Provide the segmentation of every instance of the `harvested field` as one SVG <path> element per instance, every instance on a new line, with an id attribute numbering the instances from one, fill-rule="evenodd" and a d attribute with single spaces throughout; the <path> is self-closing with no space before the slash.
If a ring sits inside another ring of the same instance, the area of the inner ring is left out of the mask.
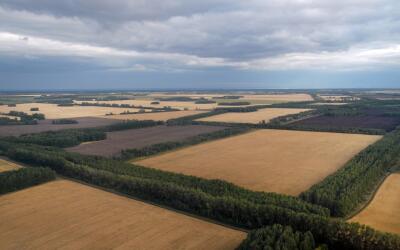
<path id="1" fill-rule="evenodd" d="M 206 111 L 172 111 L 170 112 L 160 112 L 137 114 L 116 115 L 108 116 L 104 116 L 104 118 L 122 120 L 149 120 L 166 121 L 170 119 L 173 119 L 188 116 L 204 113 Z"/>
<path id="2" fill-rule="evenodd" d="M 85 102 L 94 103 L 116 104 L 127 104 L 131 105 L 147 107 L 162 108 L 168 106 L 172 108 L 183 110 L 185 109 L 190 110 L 210 110 L 218 106 L 217 103 L 207 104 L 197 104 L 193 102 L 173 101 L 157 101 L 160 103 L 158 104 L 150 104 L 153 102 L 158 100 L 115 100 L 117 101 L 99 101 L 101 102 L 93 101 L 87 101 Z M 77 103 L 82 103 L 79 101 L 74 101 Z"/>
<path id="3" fill-rule="evenodd" d="M 292 125 L 299 126 L 319 128 L 337 128 L 341 129 L 356 128 L 363 128 L 382 129 L 386 131 L 390 131 L 396 128 L 396 126 L 400 125 L 400 116 L 384 116 L 383 111 L 371 109 L 360 115 L 348 116 L 317 116 L 291 123 Z"/>
<path id="4" fill-rule="evenodd" d="M 400 234 L 400 173 L 390 175 L 388 178 L 387 178 L 379 189 L 371 203 L 367 207 L 349 221 L 368 225 L 376 229 L 383 231 Z"/>
<path id="5" fill-rule="evenodd" d="M 266 108 L 264 109 L 260 109 L 255 112 L 242 112 L 234 113 L 232 112 L 198 119 L 198 121 L 220 122 L 235 123 L 248 123 L 257 124 L 263 121 L 268 122 L 272 119 L 281 116 L 290 115 L 310 110 L 312 109 L 303 109 L 281 108 Z"/>
<path id="6" fill-rule="evenodd" d="M 382 137 L 379 136 L 316 132 L 311 132 L 263 129 L 245 134 L 215 141 L 186 148 L 135 162 L 139 165 L 211 179 L 222 179 L 253 190 L 273 192 L 296 195 L 306 190 L 337 170 L 356 154 Z"/>
<path id="7" fill-rule="evenodd" d="M 90 155 L 111 156 L 117 155 L 124 149 L 139 148 L 162 142 L 173 141 L 177 141 L 194 136 L 199 134 L 217 131 L 223 129 L 223 127 L 196 125 L 189 125 L 187 126 L 160 126 L 138 129 L 134 129 L 112 132 L 108 132 L 106 140 L 83 144 L 73 147 L 67 149 L 67 151 Z"/>
<path id="8" fill-rule="evenodd" d="M 21 168 L 21 166 L 9 161 L 0 158 L 0 172 L 3 172 L 13 170 L 17 170 L 15 169 Z"/>
<path id="9" fill-rule="evenodd" d="M 62 180 L 58 180 L 10 194 L 0 196 L 0 249 L 130 249 L 235 249 L 245 237 L 245 233 L 211 223 L 138 201 L 73 182 Z"/>
<path id="10" fill-rule="evenodd" d="M 64 129 L 81 128 L 97 127 L 106 126 L 121 122 L 118 120 L 108 119 L 93 117 L 83 117 L 81 118 L 76 118 L 79 124 L 57 124 L 59 125 L 52 124 L 52 120 L 44 120 L 38 121 L 38 125 L 4 125 L 0 126 L 0 137 L 9 136 L 18 136 L 23 134 L 38 133 L 48 131 L 55 131 Z"/>
<path id="11" fill-rule="evenodd" d="M 110 107 L 106 107 L 84 106 L 58 106 L 57 104 L 37 103 L 26 103 L 24 104 L 19 104 L 15 107 L 9 107 L 5 105 L 0 106 L 0 113 L 7 113 L 10 111 L 17 111 L 24 112 L 30 114 L 37 113 L 41 113 L 45 115 L 47 119 L 56 119 L 71 118 L 84 117 L 103 116 L 110 113 L 119 114 L 125 111 L 136 112 L 140 111 L 137 109 L 118 108 Z M 39 111 L 30 111 L 31 108 L 39 108 Z"/>

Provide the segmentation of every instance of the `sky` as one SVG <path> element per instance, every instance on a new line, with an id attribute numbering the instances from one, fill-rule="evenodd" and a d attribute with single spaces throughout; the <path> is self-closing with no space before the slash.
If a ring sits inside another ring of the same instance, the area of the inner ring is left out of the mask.
<path id="1" fill-rule="evenodd" d="M 81 89 L 198 89 L 339 88 L 400 88 L 400 1 L 396 0 L 245 0 L 165 0 L 65 0 L 61 1 L 47 0 L 0 0 L 0 90 Z"/>

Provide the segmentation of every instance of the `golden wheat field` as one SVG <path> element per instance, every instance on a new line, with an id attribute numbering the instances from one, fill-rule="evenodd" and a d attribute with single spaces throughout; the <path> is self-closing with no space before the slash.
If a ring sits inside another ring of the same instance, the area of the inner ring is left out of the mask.
<path id="1" fill-rule="evenodd" d="M 11 111 L 17 111 L 24 112 L 30 114 L 37 113 L 41 113 L 45 115 L 46 119 L 56 119 L 71 118 L 86 117 L 103 116 L 110 113 L 119 114 L 125 111 L 136 112 L 140 109 L 123 108 L 107 107 L 85 106 L 58 106 L 57 104 L 37 103 L 27 103 L 25 104 L 19 104 L 15 107 L 9 107 L 5 105 L 0 106 L 0 113 L 7 113 Z M 39 111 L 30 111 L 31 108 L 39 108 Z"/>
<path id="2" fill-rule="evenodd" d="M 250 123 L 255 124 L 259 123 L 263 121 L 268 122 L 272 119 L 278 117 L 287 115 L 294 114 L 310 110 L 312 109 L 303 109 L 281 108 L 266 108 L 264 109 L 260 109 L 254 112 L 242 112 L 234 113 L 232 112 L 198 119 L 198 121 L 220 122 L 237 123 Z"/>
<path id="3" fill-rule="evenodd" d="M 367 207 L 349 221 L 368 225 L 376 229 L 383 231 L 400 234 L 400 173 L 395 173 L 397 174 L 392 174 L 386 179 L 377 192 L 371 203 Z"/>
<path id="4" fill-rule="evenodd" d="M 245 237 L 245 233 L 181 214 L 155 206 L 73 182 L 64 180 L 58 180 L 0 197 L 0 249 L 164 249 L 235 249 Z"/>
<path id="5" fill-rule="evenodd" d="M 0 158 L 0 172 L 3 172 L 13 170 L 20 168 L 22 167 L 12 162 Z"/>
<path id="6" fill-rule="evenodd" d="M 199 114 L 204 112 L 206 111 L 197 111 L 191 110 L 193 111 L 188 110 L 190 111 L 180 111 L 160 112 L 151 112 L 139 114 L 135 114 L 117 115 L 104 116 L 104 118 L 114 119 L 121 120 L 149 120 L 166 121 L 166 120 L 178 118 L 188 116 Z"/>
<path id="7" fill-rule="evenodd" d="M 297 195 L 336 171 L 361 150 L 378 140 L 382 136 L 317 132 L 310 132 L 266 129 L 259 130 L 236 136 L 198 145 L 140 160 L 134 163 L 139 165 L 211 179 L 222 179 L 252 190 L 274 192 L 292 195 Z"/>

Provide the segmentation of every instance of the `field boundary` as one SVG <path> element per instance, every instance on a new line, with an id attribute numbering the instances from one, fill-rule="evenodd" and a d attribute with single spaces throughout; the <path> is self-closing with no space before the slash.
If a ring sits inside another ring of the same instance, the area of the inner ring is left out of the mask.
<path id="1" fill-rule="evenodd" d="M 181 147 L 173 148 L 173 149 L 160 152 L 150 155 L 139 157 L 135 157 L 128 159 L 125 160 L 125 158 L 123 161 L 128 163 L 137 165 L 143 167 L 150 168 L 152 167 L 143 166 L 139 164 L 135 164 L 135 162 L 150 158 L 177 151 L 190 147 L 200 145 L 217 141 L 230 138 L 234 138 L 232 137 L 243 135 L 252 132 L 257 131 L 257 129 L 253 128 L 249 128 L 249 129 L 238 134 L 235 134 L 227 137 L 217 138 L 213 139 L 215 140 L 204 141 L 197 144 L 187 145 Z"/>
<path id="2" fill-rule="evenodd" d="M 394 173 L 395 172 L 388 172 L 380 181 L 376 186 L 374 190 L 368 196 L 368 198 L 364 203 L 360 204 L 360 206 L 351 213 L 344 218 L 346 221 L 349 220 L 350 220 L 367 208 L 369 206 L 376 196 L 376 195 L 383 184 L 387 179 L 388 177 Z"/>
<path id="3" fill-rule="evenodd" d="M 243 228 L 237 227 L 217 221 L 212 219 L 187 212 L 180 210 L 175 209 L 171 207 L 159 204 L 156 203 L 151 201 L 142 199 L 126 194 L 121 193 L 117 191 L 99 186 L 82 181 L 77 179 L 59 175 L 60 174 L 56 174 L 57 178 L 56 180 L 66 180 L 74 182 L 94 188 L 110 193 L 127 198 L 145 203 L 154 206 L 174 212 L 180 214 L 188 216 L 197 219 L 217 225 L 225 227 L 231 229 L 247 233 L 248 233 L 252 230 L 247 230 Z"/>

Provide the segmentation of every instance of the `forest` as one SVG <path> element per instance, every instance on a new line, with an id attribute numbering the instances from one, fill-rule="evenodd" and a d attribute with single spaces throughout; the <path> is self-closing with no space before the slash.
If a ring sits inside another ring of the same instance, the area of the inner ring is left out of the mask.
<path id="1" fill-rule="evenodd" d="M 29 187 L 50 181 L 56 178 L 55 172 L 49 168 L 45 168 L 41 167 L 33 168 L 27 167 L 29 168 L 21 168 L 16 170 L 4 172 L 0 173 L 0 194 L 4 194 L 10 192 L 16 191 L 25 188 Z"/>

